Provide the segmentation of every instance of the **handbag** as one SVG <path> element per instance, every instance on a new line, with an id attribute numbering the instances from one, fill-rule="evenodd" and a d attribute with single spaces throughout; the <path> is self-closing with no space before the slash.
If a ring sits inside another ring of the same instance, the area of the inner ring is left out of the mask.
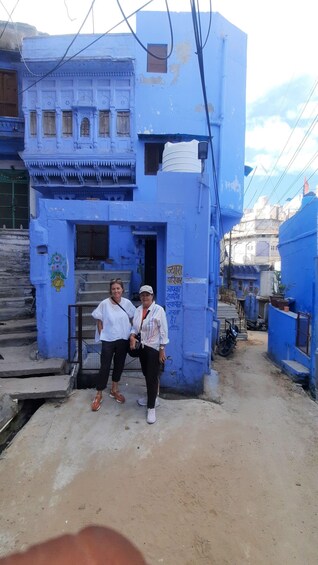
<path id="1" fill-rule="evenodd" d="M 141 343 L 141 334 L 139 333 L 136 338 L 135 347 L 134 349 L 131 349 L 129 343 L 128 341 L 128 353 L 130 356 L 131 357 L 136 358 L 140 357 Z"/>
<path id="2" fill-rule="evenodd" d="M 134 349 L 130 349 L 129 345 L 128 348 L 128 353 L 131 357 L 136 358 L 140 357 L 141 347 L 141 332 L 142 326 L 144 321 L 148 315 L 150 311 L 148 310 L 145 317 L 142 319 L 139 332 L 136 337 L 135 347 Z"/>
<path id="3" fill-rule="evenodd" d="M 141 338 L 141 334 L 139 333 L 136 339 L 136 344 L 134 349 L 131 349 L 129 340 L 128 339 L 127 353 L 132 357 L 136 358 L 140 356 Z M 112 297 L 112 301 L 116 303 L 127 315 L 131 324 L 132 324 L 132 320 L 129 316 L 128 312 L 113 298 Z"/>

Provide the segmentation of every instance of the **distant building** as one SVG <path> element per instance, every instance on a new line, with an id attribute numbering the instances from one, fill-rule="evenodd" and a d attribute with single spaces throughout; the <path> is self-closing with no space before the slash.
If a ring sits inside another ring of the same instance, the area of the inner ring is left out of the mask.
<path id="1" fill-rule="evenodd" d="M 280 270 L 280 257 L 278 249 L 278 233 L 281 223 L 293 215 L 300 208 L 302 196 L 301 194 L 282 205 L 271 205 L 267 196 L 261 196 L 254 205 L 252 209 L 245 209 L 243 216 L 239 224 L 234 227 L 231 232 L 225 235 L 225 264 L 228 264 L 229 258 L 233 264 L 244 265 L 266 266 L 271 269 Z"/>

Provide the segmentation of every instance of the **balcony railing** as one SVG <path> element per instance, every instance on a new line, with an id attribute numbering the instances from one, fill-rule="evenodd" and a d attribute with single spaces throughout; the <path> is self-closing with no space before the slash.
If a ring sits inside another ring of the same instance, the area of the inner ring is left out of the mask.
<path id="1" fill-rule="evenodd" d="M 19 138 L 24 137 L 24 119 L 17 117 L 6 117 L 0 116 L 0 137 L 10 137 L 14 138 L 18 137 Z"/>

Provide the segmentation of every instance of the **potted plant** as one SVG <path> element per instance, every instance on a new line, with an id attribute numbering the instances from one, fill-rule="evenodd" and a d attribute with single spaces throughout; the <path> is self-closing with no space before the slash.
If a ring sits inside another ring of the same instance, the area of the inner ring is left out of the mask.
<path id="1" fill-rule="evenodd" d="M 273 293 L 270 297 L 270 302 L 273 306 L 282 310 L 286 309 L 289 305 L 289 301 L 285 298 L 285 294 L 287 290 L 287 286 L 281 282 L 281 275 L 280 271 L 275 271 L 275 276 L 273 284 Z"/>

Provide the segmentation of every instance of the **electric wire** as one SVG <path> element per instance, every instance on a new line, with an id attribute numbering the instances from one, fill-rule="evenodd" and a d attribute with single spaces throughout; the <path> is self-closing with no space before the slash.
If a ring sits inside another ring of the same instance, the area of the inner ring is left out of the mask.
<path id="1" fill-rule="evenodd" d="M 264 183 L 260 188 L 258 192 L 263 191 L 270 179 L 277 165 L 285 151 L 286 148 L 299 123 L 318 85 L 318 78 L 314 84 L 304 105 L 301 112 L 296 120 L 290 133 L 282 149 L 273 166 L 269 175 L 266 179 Z M 255 195 L 254 194 L 248 203 L 247 208 L 249 207 Z"/>
<path id="2" fill-rule="evenodd" d="M 294 162 L 296 158 L 305 144 L 317 123 L 318 121 L 318 114 L 317 114 L 307 130 L 306 131 L 300 143 L 294 153 L 290 159 L 283 172 L 280 176 L 273 189 L 269 196 L 269 198 L 271 198 L 273 194 L 274 194 L 289 170 L 291 166 Z"/>
<path id="3" fill-rule="evenodd" d="M 66 11 L 68 19 L 72 22 L 75 21 L 76 18 L 71 18 L 69 12 L 68 6 L 66 0 L 64 0 L 64 4 Z"/>
<path id="4" fill-rule="evenodd" d="M 71 47 L 74 43 L 79 35 L 93 9 L 94 4 L 96 0 L 92 0 L 91 4 L 87 13 L 83 21 L 78 30 L 71 41 L 61 58 L 56 64 L 50 71 L 50 73 L 52 73 L 62 64 L 66 57 Z M 24 59 L 23 58 L 23 63 L 24 63 L 28 71 L 34 74 L 31 70 L 26 63 Z M 41 75 L 35 75 L 38 76 L 43 76 Z M 44 77 L 42 78 L 45 78 L 45 74 Z"/>
<path id="5" fill-rule="evenodd" d="M 212 0 L 209 0 L 209 21 L 207 33 L 204 42 L 202 42 L 202 51 L 203 51 L 208 41 L 210 35 L 212 23 Z M 197 0 L 198 8 L 198 13 L 200 12 L 199 7 L 199 0 Z M 202 32 L 201 34 L 201 42 L 202 40 Z"/>
<path id="6" fill-rule="evenodd" d="M 253 173 L 249 181 L 248 185 L 245 190 L 244 193 L 244 197 L 246 194 L 246 193 L 250 186 L 256 172 L 257 168 L 257 166 L 256 166 L 253 171 Z"/>
<path id="7" fill-rule="evenodd" d="M 318 156 L 318 151 L 316 151 L 316 152 L 310 159 L 303 168 L 295 179 L 288 188 L 282 195 L 278 201 L 278 203 L 282 201 L 285 196 L 289 193 L 291 189 L 299 180 L 305 173 L 307 170 L 317 158 Z M 317 170 L 317 169 L 308 177 L 307 182 L 310 180 Z M 298 190 L 296 194 L 300 191 Z"/>
<path id="8" fill-rule="evenodd" d="M 21 38 L 18 33 L 16 23 L 13 21 L 12 16 L 13 10 L 10 14 L 5 6 L 1 0 L 0 1 L 0 2 L 2 6 L 6 12 L 8 16 L 8 20 L 6 26 L 7 26 L 10 20 L 12 24 L 16 38 L 16 44 L 21 57 L 21 60 L 29 72 L 34 76 L 41 76 L 37 74 L 32 72 L 29 68 L 24 59 L 20 44 L 21 42 Z"/>
<path id="9" fill-rule="evenodd" d="M 9 16 L 2 31 L 1 30 L 0 39 L 1 39 L 11 19 L 12 22 L 12 16 L 20 1 L 21 0 L 17 0 L 16 4 L 15 5 L 9 15 L 8 12 L 4 5 L 2 1 L 0 1 L 0 2 L 2 6 L 5 10 Z"/>
<path id="10" fill-rule="evenodd" d="M 128 20 L 131 16 L 126 17 L 119 0 L 116 0 L 121 13 L 123 17 L 125 22 L 130 30 L 132 34 L 140 46 L 150 55 L 154 58 L 160 60 L 166 60 L 172 55 L 174 44 L 173 32 L 171 18 L 168 3 L 168 1 L 166 0 L 165 1 L 167 13 L 169 24 L 171 40 L 171 44 L 169 53 L 163 57 L 156 55 L 147 49 L 145 45 L 141 42 L 137 35 L 134 31 Z"/>
<path id="11" fill-rule="evenodd" d="M 279 115 L 281 115 L 285 107 L 285 101 L 289 101 L 288 96 L 288 94 L 291 88 L 292 82 L 294 78 L 295 73 L 293 73 L 293 74 L 289 81 L 285 86 L 284 93 L 280 101 L 279 108 L 278 106 L 277 113 Z M 251 182 L 249 182 L 249 184 L 244 194 L 245 197 L 247 190 L 251 185 Z M 256 194 L 260 192 L 263 188 L 261 186 L 256 192 Z M 252 199 L 256 196 L 254 195 L 253 194 Z M 267 176 L 268 172 L 266 171 L 265 171 Z"/>
<path id="12" fill-rule="evenodd" d="M 219 199 L 218 184 L 214 152 L 213 144 L 213 140 L 210 120 L 208 106 L 206 87 L 202 46 L 200 42 L 200 25 L 198 21 L 198 16 L 194 0 L 190 0 L 194 34 L 198 60 L 201 84 L 202 92 L 203 96 L 206 120 L 208 131 L 209 147 L 210 145 L 212 164 L 212 172 L 214 189 L 218 215 L 218 219 L 220 223 L 221 230 L 220 239 L 224 238 L 224 231 Z"/>
<path id="13" fill-rule="evenodd" d="M 54 72 L 62 66 L 75 58 L 94 44 L 96 43 L 105 36 L 112 32 L 112 31 L 126 21 L 124 19 L 119 22 L 110 28 L 105 32 L 86 45 L 81 49 L 73 55 L 64 60 L 56 67 L 54 67 Z M 52 74 L 53 70 L 50 70 L 39 78 L 39 79 L 35 81 L 30 85 L 23 89 L 20 93 L 21 94 L 27 91 L 32 88 L 37 84 Z M 148 0 L 147 2 L 133 12 L 127 17 L 131 17 L 136 14 L 147 6 L 153 2 L 153 0 Z"/>

